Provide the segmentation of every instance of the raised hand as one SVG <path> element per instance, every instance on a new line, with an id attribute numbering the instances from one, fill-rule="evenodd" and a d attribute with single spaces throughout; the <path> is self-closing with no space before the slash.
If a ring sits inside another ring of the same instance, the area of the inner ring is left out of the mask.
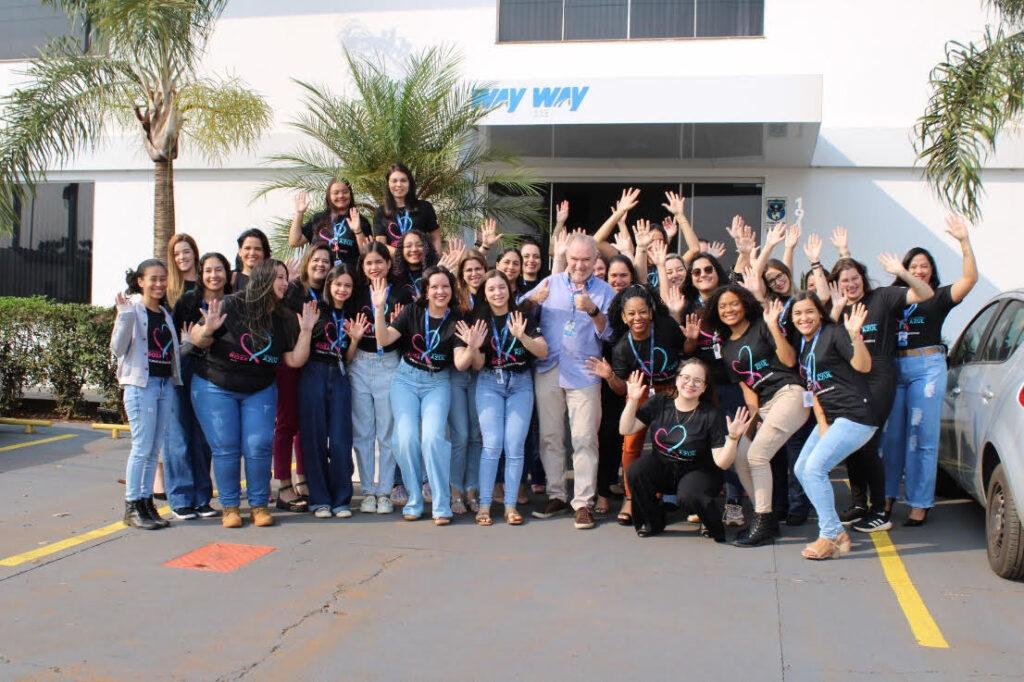
<path id="1" fill-rule="evenodd" d="M 564 226 L 568 220 L 569 212 L 569 203 L 567 200 L 557 203 L 555 217 L 556 215 L 556 226 Z"/>
<path id="2" fill-rule="evenodd" d="M 348 224 L 353 233 L 358 234 L 361 232 L 361 219 L 358 210 L 353 206 L 348 213 Z"/>
<path id="3" fill-rule="evenodd" d="M 403 308 L 403 304 L 399 303 L 395 303 L 391 312 L 389 320 L 388 319 L 389 323 L 394 322 L 400 314 Z"/>
<path id="4" fill-rule="evenodd" d="M 483 320 L 478 319 L 470 329 L 469 346 L 474 349 L 479 349 L 482 345 L 487 335 L 487 327 Z"/>
<path id="5" fill-rule="evenodd" d="M 117 292 L 115 296 L 115 305 L 119 307 L 129 304 L 129 298 L 122 292 Z"/>
<path id="6" fill-rule="evenodd" d="M 597 307 L 590 297 L 585 286 L 578 291 L 574 297 L 575 305 L 576 309 L 589 314 L 591 312 Z"/>
<path id="7" fill-rule="evenodd" d="M 785 248 L 790 250 L 795 249 L 799 242 L 802 231 L 800 223 L 788 226 L 785 239 Z"/>
<path id="8" fill-rule="evenodd" d="M 627 391 L 627 400 L 634 401 L 639 401 L 643 396 L 647 389 L 644 383 L 644 374 L 638 370 L 631 373 L 626 383 Z"/>
<path id="9" fill-rule="evenodd" d="M 620 216 L 617 222 L 617 225 L 620 230 L 628 230 L 627 219 L 628 213 L 624 212 Z M 616 206 L 614 205 L 610 207 L 610 209 L 612 214 L 616 213 Z"/>
<path id="10" fill-rule="evenodd" d="M 756 246 L 756 237 L 752 228 L 748 225 L 744 223 L 740 227 L 739 232 L 739 236 L 734 239 L 736 247 L 738 253 L 750 255 Z"/>
<path id="11" fill-rule="evenodd" d="M 637 188 L 627 188 L 622 191 L 621 197 L 616 204 L 616 212 L 627 212 L 638 206 L 638 198 L 641 190 Z"/>
<path id="12" fill-rule="evenodd" d="M 606 359 L 599 357 L 588 357 L 585 361 L 586 370 L 592 374 L 606 380 L 611 378 L 612 374 L 612 367 Z"/>
<path id="13" fill-rule="evenodd" d="M 374 309 L 383 309 L 387 304 L 388 286 L 385 278 L 377 278 L 372 281 L 370 287 L 371 299 L 371 303 Z"/>
<path id="14" fill-rule="evenodd" d="M 681 290 L 676 287 L 669 287 L 664 301 L 672 317 L 677 320 L 681 320 L 683 311 L 686 304 L 686 300 Z"/>
<path id="15" fill-rule="evenodd" d="M 662 227 L 666 234 L 666 241 L 670 243 L 674 239 L 678 232 L 678 225 L 674 216 L 666 216 L 662 222 Z"/>
<path id="16" fill-rule="evenodd" d="M 308 209 L 309 202 L 307 193 L 301 189 L 295 195 L 293 199 L 293 205 L 295 213 L 303 216 Z"/>
<path id="17" fill-rule="evenodd" d="M 493 218 L 487 218 L 481 226 L 477 234 L 477 240 L 484 248 L 489 248 L 500 239 L 501 235 L 497 232 L 497 221 Z"/>
<path id="18" fill-rule="evenodd" d="M 454 273 L 465 250 L 465 246 L 464 241 L 460 238 L 454 237 L 450 237 L 445 240 L 445 250 L 438 262 L 438 266 L 442 267 Z"/>
<path id="19" fill-rule="evenodd" d="M 645 250 L 651 243 L 653 236 L 649 221 L 645 219 L 639 219 L 634 226 L 634 232 L 637 250 Z"/>
<path id="20" fill-rule="evenodd" d="M 822 240 L 817 234 L 811 233 L 806 241 L 804 245 L 804 253 L 805 255 L 811 263 L 820 263 L 820 258 L 822 247 Z"/>
<path id="21" fill-rule="evenodd" d="M 524 315 L 518 311 L 514 311 L 511 315 L 507 324 L 511 335 L 518 340 L 522 341 L 526 333 L 527 321 Z"/>
<path id="22" fill-rule="evenodd" d="M 726 227 L 726 231 L 733 240 L 736 241 L 741 237 L 743 228 L 745 224 L 744 220 L 741 215 L 734 215 L 730 226 Z"/>
<path id="23" fill-rule="evenodd" d="M 183 326 L 180 332 L 179 339 L 183 340 L 190 337 L 192 331 L 197 325 L 194 323 L 186 322 Z"/>
<path id="24" fill-rule="evenodd" d="M 361 312 L 353 319 L 346 320 L 344 327 L 346 333 L 354 343 L 358 343 L 368 331 L 370 324 L 365 314 Z"/>
<path id="25" fill-rule="evenodd" d="M 882 252 L 877 258 L 879 262 L 888 273 L 895 276 L 905 268 L 898 257 L 894 253 Z"/>
<path id="26" fill-rule="evenodd" d="M 736 409 L 735 417 L 731 418 L 727 415 L 726 418 L 726 426 L 730 438 L 738 441 L 749 428 L 752 418 L 750 412 L 744 405 Z"/>
<path id="27" fill-rule="evenodd" d="M 700 328 L 701 328 L 699 315 L 695 313 L 691 313 L 686 316 L 683 329 L 685 338 L 692 340 L 697 340 L 700 335 Z"/>
<path id="28" fill-rule="evenodd" d="M 653 263 L 656 267 L 660 267 L 664 265 L 667 258 L 668 250 L 668 244 L 660 240 L 649 249 L 649 255 Z"/>
<path id="29" fill-rule="evenodd" d="M 667 201 L 661 205 L 673 216 L 681 214 L 684 212 L 685 202 L 685 198 L 674 192 L 666 190 L 665 195 Z"/>
<path id="30" fill-rule="evenodd" d="M 845 308 L 847 301 L 845 294 L 842 290 L 837 282 L 829 282 L 829 292 L 832 308 L 833 310 Z"/>
<path id="31" fill-rule="evenodd" d="M 206 333 L 211 334 L 222 326 L 226 318 L 226 314 L 223 311 L 223 302 L 219 299 L 215 299 L 209 302 L 206 310 L 201 310 L 203 317 L 203 325 Z"/>
<path id="32" fill-rule="evenodd" d="M 541 305 L 546 301 L 550 293 L 549 281 L 545 280 L 533 289 L 530 293 L 528 297 L 534 304 Z"/>
<path id="33" fill-rule="evenodd" d="M 748 266 L 744 268 L 742 286 L 752 293 L 759 301 L 764 299 L 765 295 L 763 279 L 753 267 Z"/>
<path id="34" fill-rule="evenodd" d="M 848 233 L 846 227 L 838 226 L 833 229 L 831 237 L 831 242 L 840 255 L 846 254 L 849 252 L 848 245 Z"/>
<path id="35" fill-rule="evenodd" d="M 765 248 L 773 248 L 779 244 L 787 240 L 787 234 L 788 226 L 784 223 L 780 222 L 770 229 L 766 235 L 765 244 Z"/>
<path id="36" fill-rule="evenodd" d="M 783 305 L 780 299 L 773 299 L 764 305 L 763 318 L 770 328 L 774 326 L 781 328 L 780 323 L 780 319 L 783 309 Z"/>
<path id="37" fill-rule="evenodd" d="M 567 231 L 563 231 L 554 236 L 554 256 L 556 260 L 564 258 L 568 247 L 570 236 Z"/>
<path id="38" fill-rule="evenodd" d="M 722 258 L 726 253 L 726 246 L 724 242 L 719 241 L 710 242 L 707 253 L 718 259 Z"/>
<path id="39" fill-rule="evenodd" d="M 628 233 L 624 233 L 620 231 L 615 233 L 614 238 L 614 247 L 622 254 L 632 259 L 634 255 L 633 243 Z"/>
<path id="40" fill-rule="evenodd" d="M 945 220 L 946 225 L 945 232 L 962 243 L 969 239 L 968 224 L 962 216 L 956 215 L 948 215 Z"/>
<path id="41" fill-rule="evenodd" d="M 866 320 L 868 313 L 866 306 L 862 303 L 858 303 L 851 307 L 850 313 L 844 315 L 844 325 L 851 336 L 851 338 L 859 336 L 863 325 Z"/>
<path id="42" fill-rule="evenodd" d="M 308 301 L 303 304 L 301 314 L 297 313 L 300 332 L 311 332 L 319 318 L 318 304 L 314 301 Z"/>

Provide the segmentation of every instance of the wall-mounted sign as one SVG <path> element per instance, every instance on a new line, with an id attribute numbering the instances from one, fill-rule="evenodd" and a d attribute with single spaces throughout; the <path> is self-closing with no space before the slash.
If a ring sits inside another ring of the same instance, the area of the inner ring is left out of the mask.
<path id="1" fill-rule="evenodd" d="M 768 197 L 766 200 L 766 208 L 765 213 L 766 221 L 771 224 L 782 222 L 786 217 L 787 197 Z"/>
<path id="2" fill-rule="evenodd" d="M 479 89 L 473 95 L 478 105 L 487 109 L 502 109 L 511 115 L 521 108 L 531 108 L 535 110 L 546 110 L 561 107 L 575 113 L 583 103 L 591 87 L 584 85 L 566 85 L 562 86 L 507 88 L 509 87 Z"/>

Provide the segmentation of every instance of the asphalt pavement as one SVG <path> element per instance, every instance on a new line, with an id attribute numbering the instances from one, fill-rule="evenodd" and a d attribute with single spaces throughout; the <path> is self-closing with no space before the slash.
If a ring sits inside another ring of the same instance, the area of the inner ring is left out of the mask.
<path id="1" fill-rule="evenodd" d="M 998 579 L 986 565 L 983 511 L 970 500 L 941 500 L 924 527 L 856 537 L 852 555 L 820 564 L 800 558 L 800 549 L 817 534 L 813 524 L 790 530 L 773 546 L 745 550 L 706 540 L 687 522 L 675 523 L 664 536 L 642 539 L 610 518 L 591 531 L 575 531 L 568 515 L 509 528 L 496 513 L 494 527 L 476 527 L 468 515 L 447 528 L 402 521 L 398 514 L 325 520 L 278 511 L 272 528 L 222 529 L 219 520 L 176 521 L 166 530 L 147 532 L 119 527 L 128 439 L 114 440 L 80 426 L 62 425 L 29 434 L 0 425 L 0 496 L 10 504 L 0 519 L 0 606 L 4 624 L 0 645 L 0 679 L 305 680 L 703 680 L 1018 679 L 1024 675 L 1024 584 Z M 197 559 L 187 555 L 215 543 L 254 545 L 259 556 L 244 564 L 225 547 Z M 166 566 L 180 557 L 207 570 L 235 556 L 230 573 Z M 838 495 L 848 495 L 836 471 Z"/>

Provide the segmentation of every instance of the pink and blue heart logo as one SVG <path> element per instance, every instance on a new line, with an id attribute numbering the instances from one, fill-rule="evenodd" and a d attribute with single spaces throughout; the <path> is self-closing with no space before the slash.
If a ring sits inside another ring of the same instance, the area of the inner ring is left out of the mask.
<path id="1" fill-rule="evenodd" d="M 751 348 L 745 344 L 739 349 L 738 358 L 731 363 L 733 371 L 739 375 L 744 377 L 744 383 L 748 386 L 752 386 L 764 376 L 754 370 L 754 361 Z M 745 353 L 749 370 L 745 371 L 740 369 Z"/>
<path id="2" fill-rule="evenodd" d="M 687 437 L 687 431 L 684 425 L 678 424 L 670 429 L 660 428 L 656 431 L 653 438 L 655 445 L 665 452 L 670 453 L 674 452 L 680 448 L 685 442 Z M 673 438 L 678 431 L 678 440 L 675 445 L 669 446 L 668 441 Z"/>
<path id="3" fill-rule="evenodd" d="M 257 364 L 261 364 L 261 357 L 267 353 L 271 349 L 272 343 L 272 337 L 268 337 L 266 345 L 260 350 L 255 350 L 254 339 L 252 333 L 245 333 L 240 338 L 240 345 L 242 349 L 246 354 L 248 362 L 253 362 Z"/>
<path id="4" fill-rule="evenodd" d="M 165 323 L 159 327 L 152 330 L 152 339 L 156 347 L 160 349 L 160 357 L 163 359 L 167 358 L 169 351 L 173 344 L 173 338 L 170 330 Z"/>

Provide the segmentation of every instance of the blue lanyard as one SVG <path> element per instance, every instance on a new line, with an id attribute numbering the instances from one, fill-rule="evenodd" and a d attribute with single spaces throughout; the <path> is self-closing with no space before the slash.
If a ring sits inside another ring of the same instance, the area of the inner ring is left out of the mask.
<path id="1" fill-rule="evenodd" d="M 385 302 L 384 311 L 385 321 L 387 321 L 387 314 L 389 310 L 389 305 L 388 301 L 390 297 L 391 286 L 389 283 L 386 288 Z M 375 336 L 376 346 L 376 352 L 378 357 L 382 357 L 384 352 L 383 348 L 380 343 Z M 371 311 L 372 313 L 372 306 Z"/>
<path id="2" fill-rule="evenodd" d="M 640 357 L 633 340 L 631 332 L 627 332 L 627 336 L 628 342 L 633 354 L 643 373 L 650 377 L 653 386 L 653 371 L 654 367 L 653 363 L 655 343 L 654 325 L 652 319 L 651 327 L 651 331 L 649 339 L 650 345 L 650 364 L 645 368 L 644 364 Z"/>
<path id="3" fill-rule="evenodd" d="M 783 328 L 785 327 L 785 319 L 788 311 L 793 302 L 793 298 L 789 297 L 784 305 L 783 309 L 780 314 L 779 319 L 779 326 Z"/>
<path id="4" fill-rule="evenodd" d="M 814 353 L 817 343 L 823 328 L 822 325 L 816 333 L 811 343 L 810 352 L 804 365 L 803 366 L 805 374 L 805 382 L 808 389 L 813 391 L 813 386 L 817 384 L 816 377 L 816 359 Z M 800 356 L 803 356 L 806 343 L 806 337 L 802 337 L 801 342 Z"/>
<path id="5" fill-rule="evenodd" d="M 491 328 L 496 354 L 496 363 L 499 367 L 504 365 L 507 358 L 511 357 L 511 352 L 515 345 L 516 340 L 513 336 L 512 342 L 505 351 L 505 342 L 509 336 L 509 320 L 510 316 L 506 312 L 505 319 L 505 324 L 499 337 L 494 315 L 491 318 Z"/>
<path id="6" fill-rule="evenodd" d="M 343 312 L 339 317 L 334 311 L 331 311 L 332 318 L 334 322 L 336 330 L 336 337 L 335 341 L 331 343 L 331 348 L 340 354 L 342 350 L 341 346 L 342 341 L 348 334 L 344 331 L 345 317 Z"/>
<path id="7" fill-rule="evenodd" d="M 424 309 L 424 349 L 421 354 L 421 358 L 425 363 L 430 364 L 429 353 L 438 347 L 440 343 L 440 332 L 451 310 L 446 310 L 438 329 L 433 332 L 430 329 L 430 325 L 429 306 Z M 436 340 L 432 341 L 431 336 L 432 332 L 435 336 Z"/>
<path id="8" fill-rule="evenodd" d="M 569 293 L 570 307 L 571 316 L 573 320 L 573 324 L 575 324 L 576 313 L 575 298 L 578 293 L 574 288 L 569 275 L 566 272 L 566 287 Z M 583 286 L 583 290 L 589 293 L 594 277 L 592 274 L 586 281 Z"/>

